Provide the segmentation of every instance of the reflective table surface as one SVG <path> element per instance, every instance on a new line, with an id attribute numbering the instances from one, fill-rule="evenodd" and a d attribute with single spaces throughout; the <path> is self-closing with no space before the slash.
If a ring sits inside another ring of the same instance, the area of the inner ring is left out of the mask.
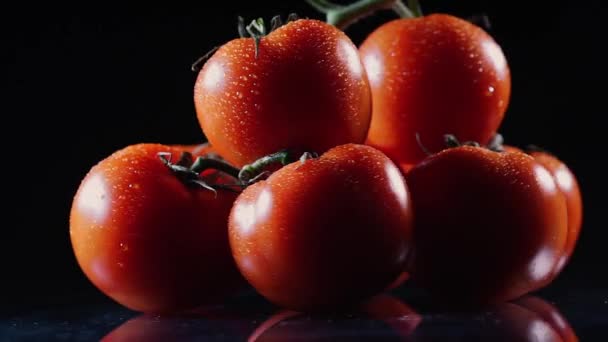
<path id="1" fill-rule="evenodd" d="M 257 341 L 475 341 L 608 341 L 608 289 L 578 289 L 542 292 L 527 296 L 512 302 L 479 311 L 457 312 L 440 309 L 414 289 L 401 289 L 394 292 L 380 295 L 356 308 L 340 313 L 309 315 L 276 308 L 252 291 L 247 291 L 224 305 L 199 309 L 184 314 L 164 316 L 140 314 L 129 310 L 99 295 L 74 296 L 32 309 L 14 310 L 0 322 L 0 341 Z"/>

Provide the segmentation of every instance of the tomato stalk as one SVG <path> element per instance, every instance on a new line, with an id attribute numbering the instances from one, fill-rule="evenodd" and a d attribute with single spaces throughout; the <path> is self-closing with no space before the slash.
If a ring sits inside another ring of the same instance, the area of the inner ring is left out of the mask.
<path id="1" fill-rule="evenodd" d="M 348 5 L 340 5 L 324 0 L 306 0 L 306 2 L 319 11 L 326 14 L 326 22 L 343 30 L 355 22 L 380 10 L 392 10 L 398 15 L 403 18 L 413 18 L 422 16 L 419 4 L 417 0 L 408 0 L 408 7 L 400 0 L 360 0 Z"/>
<path id="2" fill-rule="evenodd" d="M 258 18 L 251 21 L 250 24 L 246 25 L 243 17 L 238 16 L 238 31 L 241 38 L 253 38 L 255 46 L 255 58 L 257 59 L 259 52 L 259 46 L 261 39 L 269 33 L 275 30 L 283 25 L 283 22 L 279 14 L 271 19 L 271 29 L 268 33 L 263 18 Z M 297 20 L 298 18 L 297 14 L 292 13 L 287 16 L 287 23 Z"/>
<path id="3" fill-rule="evenodd" d="M 240 171 L 238 175 L 238 179 L 245 184 L 253 182 L 260 176 L 264 175 L 264 170 L 269 166 L 280 163 L 282 165 L 286 165 L 291 162 L 291 158 L 290 154 L 288 150 L 281 150 L 281 151 L 267 155 L 258 159 L 252 163 L 244 166 Z"/>

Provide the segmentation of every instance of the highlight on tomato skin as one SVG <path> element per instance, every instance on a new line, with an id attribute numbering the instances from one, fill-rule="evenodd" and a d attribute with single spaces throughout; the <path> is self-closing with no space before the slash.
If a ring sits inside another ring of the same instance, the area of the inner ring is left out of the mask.
<path id="1" fill-rule="evenodd" d="M 348 144 L 333 148 L 318 158 L 292 163 L 275 172 L 267 179 L 245 189 L 235 202 L 229 218 L 229 239 L 236 262 L 243 275 L 258 292 L 272 302 L 284 308 L 301 311 L 325 311 L 355 304 L 383 291 L 404 273 L 409 252 L 412 229 L 412 213 L 408 189 L 396 165 L 378 150 L 364 145 Z"/>
<path id="2" fill-rule="evenodd" d="M 559 190 L 564 196 L 566 200 L 568 220 L 568 234 L 564 253 L 558 262 L 554 271 L 553 279 L 559 275 L 566 265 L 574 252 L 579 237 L 582 224 L 583 214 L 583 207 L 581 191 L 575 175 L 566 164 L 550 153 L 542 151 L 533 151 L 529 153 L 536 161 L 547 169 L 552 175 Z"/>
<path id="3" fill-rule="evenodd" d="M 566 203 L 551 174 L 528 155 L 516 152 L 508 153 L 495 152 L 480 147 L 462 146 L 448 149 L 429 157 L 409 171 L 406 176 L 408 186 L 411 192 L 414 211 L 414 227 L 411 277 L 413 281 L 431 293 L 435 300 L 457 306 L 486 306 L 510 300 L 542 287 L 551 279 L 555 266 L 562 257 L 568 234 Z"/>
<path id="4" fill-rule="evenodd" d="M 302 19 L 289 22 L 264 36 L 260 36 L 257 56 L 254 38 L 235 39 L 224 44 L 207 60 L 199 74 L 194 87 L 194 101 L 198 120 L 205 135 L 213 146 L 228 162 L 240 167 L 268 154 L 284 149 L 322 153 L 335 146 L 348 143 L 363 143 L 369 127 L 371 112 L 371 95 L 367 78 L 356 47 L 343 32 L 332 26 L 316 20 Z"/>
<path id="5" fill-rule="evenodd" d="M 158 153 L 170 153 L 169 159 L 177 160 L 183 151 L 178 148 L 156 144 L 140 144 L 127 147 L 114 153 L 93 167 L 83 180 L 73 200 L 70 216 L 70 237 L 76 260 L 87 278 L 101 291 L 119 303 L 133 310 L 151 313 L 180 311 L 222 300 L 246 284 L 236 267 L 229 248 L 226 221 L 237 194 L 231 191 L 219 189 L 215 192 L 185 183 L 159 157 Z"/>
<path id="6" fill-rule="evenodd" d="M 287 310 L 281 310 L 259 325 L 248 338 L 248 342 L 308 340 L 315 341 L 340 340 L 343 338 L 352 337 L 352 330 L 357 329 L 359 333 L 357 337 L 358 340 L 384 340 L 388 339 L 407 340 L 424 318 L 402 300 L 389 295 L 377 295 L 359 306 L 345 312 L 329 314 L 308 314 Z"/>
<path id="7" fill-rule="evenodd" d="M 465 20 L 446 14 L 432 14 L 411 19 L 397 19 L 384 24 L 371 33 L 360 47 L 360 54 L 368 75 L 372 92 L 372 120 L 366 143 L 377 148 L 399 163 L 415 163 L 421 161 L 425 156 L 416 143 L 415 135 L 419 134 L 425 145 L 434 153 L 444 148 L 442 138 L 444 134 L 454 134 L 464 141 L 476 141 L 484 145 L 493 136 L 501 123 L 509 103 L 511 88 L 510 72 L 506 58 L 497 42 L 481 28 Z"/>
<path id="8" fill-rule="evenodd" d="M 557 278 L 567 264 L 575 250 L 582 225 L 583 213 L 583 208 L 582 197 L 579 185 L 576 176 L 565 163 L 549 152 L 533 147 L 525 152 L 534 158 L 536 162 L 548 170 L 553 177 L 558 188 L 565 198 L 568 221 L 568 232 L 566 244 L 561 257 L 555 266 L 552 277 L 548 279 L 547 284 Z M 525 153 L 522 149 L 504 144 L 503 149 L 507 152 L 518 152 Z"/>

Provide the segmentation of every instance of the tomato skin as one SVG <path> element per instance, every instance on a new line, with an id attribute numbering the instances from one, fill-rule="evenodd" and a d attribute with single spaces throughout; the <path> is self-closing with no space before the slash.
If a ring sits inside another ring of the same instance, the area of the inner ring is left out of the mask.
<path id="1" fill-rule="evenodd" d="M 236 194 L 228 191 L 218 190 L 217 197 L 210 191 L 184 185 L 157 156 L 157 152 L 169 152 L 178 156 L 183 152 L 177 148 L 154 144 L 140 144 L 127 147 L 111 155 L 92 168 L 82 182 L 74 198 L 70 216 L 70 236 L 76 258 L 81 268 L 90 281 L 104 293 L 116 301 L 133 310 L 147 312 L 172 312 L 191 308 L 225 296 L 239 284 L 241 279 L 232 259 L 227 239 L 227 218 Z"/>
<path id="2" fill-rule="evenodd" d="M 229 236 L 234 257 L 241 272 L 253 287 L 269 300 L 282 307 L 302 311 L 326 310 L 354 304 L 384 290 L 403 273 L 410 246 L 412 216 L 408 190 L 398 169 L 384 154 L 368 146 L 348 144 L 331 149 L 319 158 L 290 164 L 271 175 L 268 179 L 250 186 L 237 199 L 229 217 Z"/>
<path id="3" fill-rule="evenodd" d="M 549 279 L 548 283 L 557 277 L 565 267 L 574 252 L 582 226 L 583 212 L 582 195 L 576 177 L 566 164 L 550 153 L 542 151 L 532 151 L 527 154 L 532 156 L 537 162 L 548 170 L 553 177 L 558 188 L 565 198 L 567 207 L 568 225 L 568 232 L 566 246 L 563 255 L 556 264 L 553 277 Z M 507 152 L 524 152 L 516 147 L 505 145 L 503 149 Z"/>
<path id="4" fill-rule="evenodd" d="M 420 135 L 421 142 L 432 152 L 443 150 L 443 135 L 454 134 L 462 141 L 475 141 L 486 145 L 500 125 L 509 102 L 511 86 L 510 73 L 506 60 L 499 45 L 482 29 L 464 20 L 446 14 L 433 14 L 421 18 L 393 20 L 383 25 L 370 34 L 360 47 L 360 54 L 367 72 L 372 92 L 373 107 L 371 124 L 366 143 L 378 148 L 398 163 L 415 164 L 426 157 L 416 140 L 416 134 Z"/>
<path id="5" fill-rule="evenodd" d="M 459 305 L 481 306 L 510 300 L 543 286 L 551 276 L 553 267 L 563 253 L 567 236 L 567 222 L 565 201 L 549 172 L 531 157 L 522 153 L 500 153 L 477 147 L 464 146 L 446 150 L 429 157 L 410 171 L 406 178 L 411 191 L 415 216 L 414 246 L 411 275 L 412 279 L 442 301 Z"/>
<path id="6" fill-rule="evenodd" d="M 283 26 L 260 40 L 258 58 L 254 56 L 254 41 L 250 38 L 235 39 L 225 44 L 206 62 L 197 79 L 194 90 L 194 99 L 198 120 L 208 140 L 227 161 L 240 167 L 261 157 L 285 148 L 322 153 L 335 146 L 347 143 L 362 143 L 365 139 L 369 126 L 371 111 L 371 96 L 366 75 L 358 55 L 356 47 L 344 33 L 332 26 L 316 20 L 297 20 Z"/>
<path id="7" fill-rule="evenodd" d="M 567 165 L 549 153 L 537 151 L 529 153 L 536 161 L 547 169 L 552 175 L 559 190 L 564 196 L 566 200 L 568 221 L 568 232 L 565 250 L 562 256 L 556 265 L 554 272 L 556 278 L 566 265 L 575 249 L 580 233 L 582 223 L 583 211 L 582 198 L 579 185 L 574 174 L 567 166 Z"/>

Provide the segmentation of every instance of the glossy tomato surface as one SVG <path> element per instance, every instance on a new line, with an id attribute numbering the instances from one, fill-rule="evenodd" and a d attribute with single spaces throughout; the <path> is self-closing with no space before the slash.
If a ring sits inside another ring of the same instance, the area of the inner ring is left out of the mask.
<path id="1" fill-rule="evenodd" d="M 313 151 L 321 153 L 337 145 L 348 143 L 363 143 L 369 127 L 371 111 L 371 96 L 368 81 L 356 48 L 344 33 L 332 26 L 316 20 L 298 20 L 284 25 L 261 39 L 257 59 L 255 55 L 254 39 L 250 38 L 235 39 L 225 44 L 208 60 L 199 74 L 194 91 L 194 98 L 198 119 L 205 134 L 218 153 L 231 163 L 242 166 L 268 154 L 287 148 L 297 151 Z"/>
<path id="2" fill-rule="evenodd" d="M 411 170 L 406 176 L 411 193 L 415 215 L 414 248 L 411 273 L 414 280 L 443 302 L 452 302 L 459 305 L 484 305 L 497 303 L 512 299 L 543 286 L 551 276 L 555 265 L 562 256 L 566 245 L 568 231 L 565 199 L 559 190 L 551 174 L 531 157 L 522 153 L 509 153 L 493 152 L 484 148 L 465 146 L 445 150 L 428 158 Z"/>
<path id="3" fill-rule="evenodd" d="M 360 47 L 360 54 L 369 78 L 372 93 L 373 113 L 367 143 L 383 151 L 397 163 L 413 164 L 423 159 L 425 155 L 416 140 L 416 134 L 420 134 L 420 140 L 431 152 L 437 152 L 444 148 L 443 139 L 444 134 L 453 134 L 463 141 L 476 141 L 485 145 L 500 125 L 509 102 L 511 87 L 510 73 L 506 59 L 500 47 L 493 38 L 480 28 L 464 20 L 446 14 L 433 14 L 421 18 L 393 20 L 383 25 L 370 34 Z"/>
<path id="4" fill-rule="evenodd" d="M 127 147 L 111 155 L 92 168 L 82 182 L 73 200 L 70 218 L 70 237 L 77 261 L 85 274 L 95 286 L 107 295 L 130 309 L 146 312 L 166 312 L 183 310 L 220 299 L 240 284 L 241 279 L 230 252 L 227 235 L 227 217 L 237 194 L 219 189 L 217 195 L 210 191 L 184 184 L 156 155 L 160 152 L 170 152 L 178 158 L 182 151 L 177 148 L 154 144 L 141 144 Z"/>
<path id="5" fill-rule="evenodd" d="M 254 288 L 269 300 L 285 308 L 305 311 L 330 309 L 355 304 L 384 290 L 403 273 L 410 248 L 412 215 L 408 190 L 396 165 L 378 150 L 365 145 L 348 144 L 331 149 L 319 158 L 289 164 L 262 181 L 246 189 L 238 198 L 231 212 L 229 223 L 230 244 L 239 269 Z"/>
<path id="6" fill-rule="evenodd" d="M 568 224 L 568 232 L 566 246 L 564 253 L 557 264 L 554 272 L 556 277 L 563 269 L 574 252 L 580 233 L 583 215 L 583 208 L 581 191 L 574 173 L 569 169 L 567 165 L 556 157 L 546 152 L 537 151 L 529 153 L 536 161 L 547 169 L 553 176 L 558 188 L 565 197 L 567 206 Z"/>

